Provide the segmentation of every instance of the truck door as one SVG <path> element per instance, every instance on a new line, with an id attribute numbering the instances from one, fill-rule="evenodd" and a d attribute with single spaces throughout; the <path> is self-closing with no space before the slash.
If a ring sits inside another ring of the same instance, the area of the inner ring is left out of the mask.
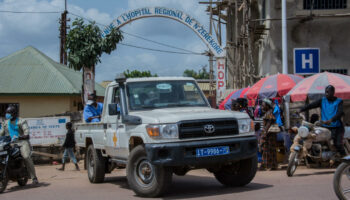
<path id="1" fill-rule="evenodd" d="M 125 128 L 120 124 L 120 120 L 118 120 L 118 119 L 120 115 L 109 115 L 109 104 L 117 104 L 117 111 L 120 111 L 119 101 L 120 99 L 120 91 L 118 86 L 116 86 L 112 88 L 108 88 L 113 91 L 108 93 L 109 94 L 106 100 L 107 104 L 105 123 L 106 133 L 106 153 L 111 156 L 114 157 L 120 157 L 120 153 L 121 147 L 120 142 L 120 135 L 124 133 L 125 132 Z"/>

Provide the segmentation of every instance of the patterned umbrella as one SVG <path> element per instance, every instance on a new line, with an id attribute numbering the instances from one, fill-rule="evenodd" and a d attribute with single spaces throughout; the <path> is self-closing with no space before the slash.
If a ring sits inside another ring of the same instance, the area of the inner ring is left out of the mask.
<path id="1" fill-rule="evenodd" d="M 260 80 L 249 89 L 246 94 L 246 97 L 250 100 L 269 98 L 272 98 L 281 97 L 288 93 L 295 85 L 303 79 L 304 78 L 298 75 L 286 74 L 275 74 L 277 75 L 272 75 L 264 78 Z"/>
<path id="2" fill-rule="evenodd" d="M 305 101 L 308 97 L 310 101 L 316 100 L 323 97 L 325 93 L 325 87 L 332 84 L 335 88 L 335 96 L 344 99 L 350 99 L 350 76 L 343 75 L 334 73 L 325 72 L 323 73 L 319 73 L 304 79 L 296 85 L 293 89 L 289 91 L 285 98 L 288 101 L 294 102 L 299 101 Z"/>
<path id="3" fill-rule="evenodd" d="M 237 90 L 234 91 L 227 96 L 229 97 L 226 97 L 224 101 L 219 105 L 219 109 L 224 110 L 231 110 L 231 106 L 232 102 L 233 99 L 242 98 L 244 98 L 245 93 L 249 90 L 249 86 L 248 88 L 244 88 Z"/>
<path id="4" fill-rule="evenodd" d="M 235 90 L 231 92 L 224 100 L 224 101 L 221 102 L 219 106 L 220 111 L 221 110 L 225 110 L 224 104 L 225 106 L 225 104 L 232 95 L 233 94 L 238 90 Z"/>

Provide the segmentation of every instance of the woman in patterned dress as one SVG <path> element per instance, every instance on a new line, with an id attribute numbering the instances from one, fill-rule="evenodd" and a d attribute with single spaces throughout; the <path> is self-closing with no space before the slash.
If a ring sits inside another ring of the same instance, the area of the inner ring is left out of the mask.
<path id="1" fill-rule="evenodd" d="M 261 135 L 261 141 L 260 141 L 262 149 L 262 162 L 260 168 L 260 170 L 264 170 L 268 169 L 275 170 L 278 168 L 277 159 L 276 144 L 277 146 L 277 139 L 276 135 L 280 130 L 276 122 L 275 118 L 273 114 L 272 105 L 272 101 L 268 99 L 264 99 L 262 105 L 262 107 L 265 112 L 265 114 L 263 118 L 263 123 L 264 127 Z"/>

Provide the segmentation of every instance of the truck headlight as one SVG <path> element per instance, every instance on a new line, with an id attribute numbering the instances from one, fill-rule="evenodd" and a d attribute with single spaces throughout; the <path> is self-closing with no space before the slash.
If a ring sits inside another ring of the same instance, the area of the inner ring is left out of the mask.
<path id="1" fill-rule="evenodd" d="M 149 136 L 154 138 L 165 139 L 178 138 L 178 128 L 177 124 L 158 124 L 154 125 L 147 125 L 146 128 L 147 132 Z"/>
<path id="2" fill-rule="evenodd" d="M 239 119 L 238 122 L 239 131 L 240 135 L 242 133 L 248 133 L 253 131 L 254 129 L 254 122 L 250 119 Z"/>

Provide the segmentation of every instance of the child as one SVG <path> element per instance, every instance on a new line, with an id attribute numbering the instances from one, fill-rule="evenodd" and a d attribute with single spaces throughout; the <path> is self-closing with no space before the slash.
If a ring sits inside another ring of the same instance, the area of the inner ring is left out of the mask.
<path id="1" fill-rule="evenodd" d="M 71 122 L 67 122 L 66 125 L 67 132 L 64 144 L 63 143 L 64 151 L 62 161 L 62 167 L 57 170 L 59 170 L 64 171 L 65 167 L 65 159 L 69 156 L 75 165 L 77 171 L 79 171 L 79 167 L 76 159 L 74 153 L 75 144 L 74 131 L 72 128 L 72 124 Z"/>

